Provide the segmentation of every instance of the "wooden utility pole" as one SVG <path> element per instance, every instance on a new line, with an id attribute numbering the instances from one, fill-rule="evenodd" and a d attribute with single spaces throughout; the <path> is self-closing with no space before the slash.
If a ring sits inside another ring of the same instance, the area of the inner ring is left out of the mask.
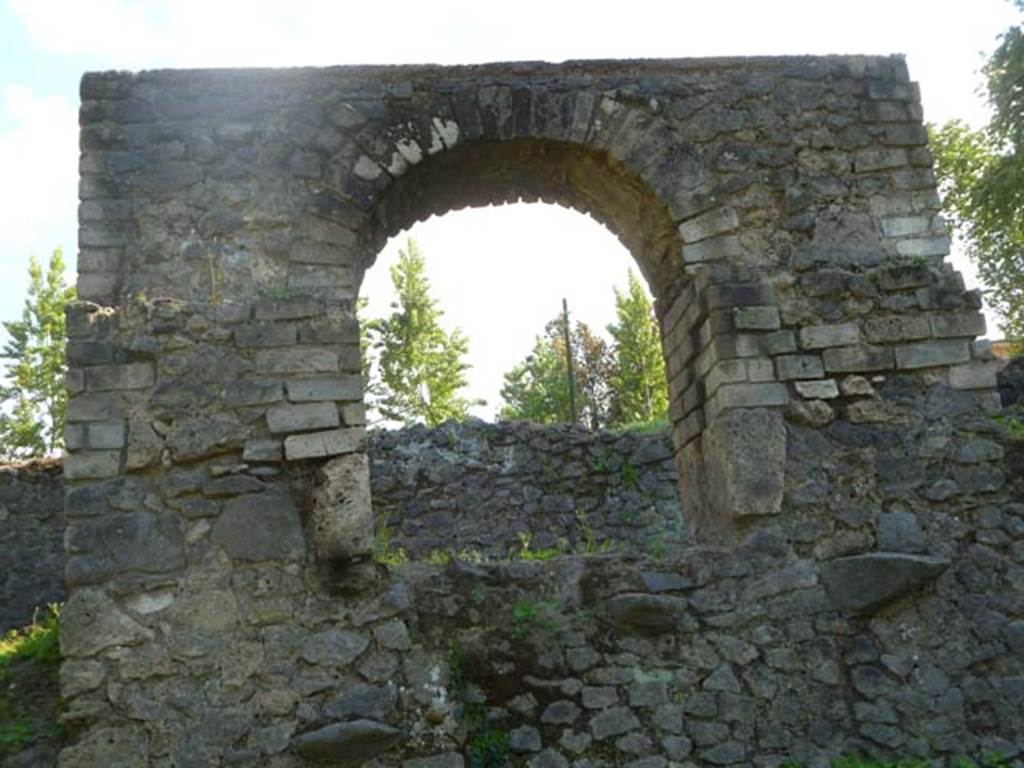
<path id="1" fill-rule="evenodd" d="M 567 373 L 568 381 L 570 412 L 570 423 L 575 424 L 577 419 L 575 383 L 569 314 L 567 300 L 563 297 L 563 327 L 566 351 Z"/>

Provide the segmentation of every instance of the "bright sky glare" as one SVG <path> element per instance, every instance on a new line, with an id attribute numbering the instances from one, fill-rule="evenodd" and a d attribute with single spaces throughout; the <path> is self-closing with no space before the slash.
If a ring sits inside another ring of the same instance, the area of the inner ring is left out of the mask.
<path id="1" fill-rule="evenodd" d="M 832 0 L 718 0 L 714 2 L 643 0 L 604 6 L 592 2 L 523 0 L 499 4 L 468 0 L 360 3 L 320 0 L 4 0 L 0 12 L 0 320 L 17 317 L 24 297 L 29 253 L 46 260 L 52 248 L 63 245 L 69 266 L 74 269 L 77 163 L 77 84 L 83 70 L 175 67 L 282 66 L 372 63 L 476 63 L 490 61 L 829 53 L 906 54 L 912 77 L 921 83 L 925 118 L 936 123 L 958 116 L 978 126 L 988 120 L 977 71 L 1001 32 L 1018 19 L 1009 0 L 978 0 L 955 10 L 929 0 L 836 2 Z M 450 214 L 417 226 L 412 232 L 426 253 L 433 287 L 451 322 L 470 334 L 474 386 L 471 395 L 488 399 L 487 416 L 497 404 L 501 375 L 530 349 L 533 339 L 566 295 L 575 314 L 598 330 L 611 320 L 612 282 L 622 285 L 631 259 L 612 236 L 586 216 L 546 206 L 515 206 Z M 387 286 L 386 266 L 405 237 L 388 244 L 363 291 L 376 304 L 388 302 L 376 286 Z M 971 286 L 977 283 L 971 266 L 955 258 Z"/>

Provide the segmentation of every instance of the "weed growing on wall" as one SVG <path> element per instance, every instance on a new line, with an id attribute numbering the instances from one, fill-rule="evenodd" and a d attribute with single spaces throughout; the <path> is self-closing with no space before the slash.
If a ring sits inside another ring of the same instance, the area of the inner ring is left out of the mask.
<path id="1" fill-rule="evenodd" d="M 24 748 L 45 740 L 58 741 L 63 737 L 63 730 L 57 719 L 57 679 L 61 658 L 59 644 L 59 606 L 51 604 L 41 617 L 22 630 L 13 630 L 0 639 L 0 758 L 18 753 Z"/>
<path id="2" fill-rule="evenodd" d="M 467 733 L 466 748 L 466 755 L 469 768 L 504 768 L 508 763 L 508 736 L 507 732 L 494 728 L 487 718 L 488 709 L 486 700 L 475 694 L 465 673 L 465 665 L 461 649 L 457 642 L 453 642 L 449 645 L 448 656 L 448 669 L 451 692 L 456 705 L 456 717 Z"/>

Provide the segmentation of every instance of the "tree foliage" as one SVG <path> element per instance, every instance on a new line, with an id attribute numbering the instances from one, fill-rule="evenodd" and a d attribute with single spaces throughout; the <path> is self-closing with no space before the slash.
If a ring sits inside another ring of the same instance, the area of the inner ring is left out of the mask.
<path id="1" fill-rule="evenodd" d="M 667 419 L 668 405 L 665 370 L 660 341 L 660 334 L 651 303 L 639 278 L 630 269 L 625 292 L 615 287 L 616 322 L 607 328 L 613 340 L 614 364 L 611 374 L 611 387 L 615 394 L 617 409 L 616 421 L 620 424 L 641 423 Z"/>
<path id="2" fill-rule="evenodd" d="M 65 285 L 65 267 L 61 250 L 57 248 L 51 256 L 45 275 L 38 260 L 33 255 L 29 262 L 30 286 L 20 320 L 3 322 L 9 337 L 0 356 L 10 361 L 6 369 L 7 379 L 0 388 L 0 398 L 5 406 L 0 418 L 0 452 L 8 458 L 26 458 L 53 453 L 62 447 L 66 401 L 65 374 L 65 304 L 75 299 L 75 288 Z"/>
<path id="3" fill-rule="evenodd" d="M 498 417 L 505 420 L 526 420 L 541 423 L 572 422 L 565 336 L 565 318 L 560 314 L 547 324 L 543 335 L 536 337 L 533 349 L 529 355 L 504 375 L 505 383 L 501 391 L 504 403 Z M 607 343 L 593 332 L 585 323 L 577 321 L 572 328 L 570 340 L 575 384 L 576 422 L 594 429 L 610 426 L 613 410 L 613 398 L 609 382 L 611 358 Z"/>
<path id="4" fill-rule="evenodd" d="M 935 158 L 936 173 L 951 223 L 978 267 L 979 276 L 989 288 L 989 301 L 1002 317 L 1002 328 L 1009 338 L 1024 339 L 1024 34 L 1020 25 L 1015 25 L 1002 35 L 1000 43 L 983 70 L 993 118 L 986 128 L 976 132 L 960 121 L 952 121 L 938 128 L 930 127 L 930 139 Z M 1024 12 L 1024 0 L 1017 0 L 1016 6 Z"/>
<path id="5" fill-rule="evenodd" d="M 585 323 L 575 322 L 571 339 L 573 365 L 576 384 L 577 422 L 593 429 L 625 426 L 664 419 L 667 414 L 667 393 L 659 330 L 648 298 L 639 278 L 630 270 L 625 291 L 615 287 L 616 322 L 606 328 L 613 339 L 611 345 L 591 331 Z M 565 342 L 565 319 L 560 315 L 547 324 L 543 335 L 536 338 L 532 353 L 506 373 L 501 395 L 505 402 L 498 417 L 509 420 L 528 420 L 541 423 L 570 422 L 571 416 Z"/>
<path id="6" fill-rule="evenodd" d="M 416 243 L 410 238 L 389 272 L 396 296 L 390 316 L 366 323 L 367 334 L 376 357 L 376 374 L 368 387 L 372 404 L 384 419 L 410 424 L 422 421 L 432 427 L 448 419 L 465 419 L 473 402 L 459 395 L 467 383 L 465 373 L 470 367 L 465 361 L 468 350 L 468 339 L 457 328 L 448 334 L 439 324 L 443 313 L 431 295 L 423 255 Z"/>

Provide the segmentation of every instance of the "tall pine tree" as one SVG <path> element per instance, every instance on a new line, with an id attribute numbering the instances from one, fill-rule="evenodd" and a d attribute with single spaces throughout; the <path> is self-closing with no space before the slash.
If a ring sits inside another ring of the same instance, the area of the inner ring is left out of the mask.
<path id="1" fill-rule="evenodd" d="M 465 419 L 473 402 L 459 395 L 467 383 L 465 373 L 470 367 L 464 360 L 468 352 L 468 340 L 457 328 L 449 334 L 439 325 L 443 312 L 431 296 L 423 254 L 410 237 L 389 272 L 396 295 L 391 316 L 368 322 L 367 331 L 377 358 L 378 378 L 368 390 L 379 394 L 374 405 L 384 419 L 410 424 L 422 421 L 432 427 L 448 419 Z"/>
<path id="2" fill-rule="evenodd" d="M 29 263 L 30 289 L 20 320 L 2 323 L 10 337 L 0 355 L 10 361 L 6 369 L 7 379 L 0 388 L 0 400 L 5 406 L 0 416 L 0 453 L 7 457 L 24 458 L 54 453 L 63 445 L 64 419 L 66 403 L 65 370 L 65 304 L 75 299 L 75 289 L 65 285 L 65 267 L 61 250 L 57 249 L 52 253 L 45 275 L 38 260 L 33 255 Z"/>
<path id="3" fill-rule="evenodd" d="M 614 364 L 610 379 L 611 386 L 614 391 L 617 412 L 615 422 L 620 425 L 666 420 L 668 406 L 664 360 L 662 354 L 659 329 L 649 300 L 641 282 L 633 271 L 629 269 L 626 290 L 622 291 L 615 287 L 616 322 L 606 327 L 613 340 Z"/>

